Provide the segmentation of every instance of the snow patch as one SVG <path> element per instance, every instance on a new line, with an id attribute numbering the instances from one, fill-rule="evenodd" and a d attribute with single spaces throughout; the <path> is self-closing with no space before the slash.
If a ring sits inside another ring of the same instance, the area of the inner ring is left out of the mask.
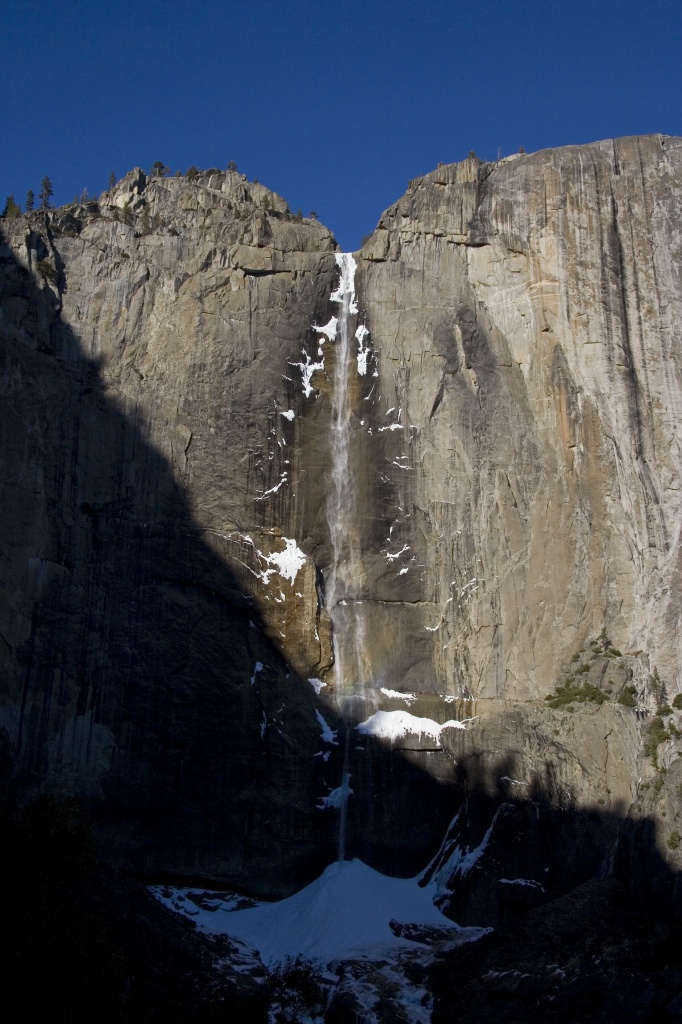
<path id="1" fill-rule="evenodd" d="M 331 729 L 330 727 L 318 710 L 315 713 L 319 724 L 321 728 L 321 737 L 323 742 L 333 745 L 338 745 L 337 738 L 337 731 Z"/>
<path id="2" fill-rule="evenodd" d="M 251 685 L 254 686 L 256 681 L 256 678 L 259 673 L 263 671 L 264 667 L 263 663 L 259 661 L 255 663 L 253 675 L 251 676 L 250 681 Z"/>
<path id="3" fill-rule="evenodd" d="M 343 305 L 345 296 L 349 296 L 349 314 L 355 314 L 359 311 L 355 299 L 354 278 L 357 265 L 353 256 L 349 253 L 342 253 L 338 252 L 335 256 L 336 265 L 341 269 L 341 274 L 338 287 L 330 297 L 331 301 L 336 302 Z"/>
<path id="4" fill-rule="evenodd" d="M 282 538 L 285 544 L 285 550 L 265 556 L 260 551 L 256 552 L 266 563 L 275 567 L 274 569 L 264 570 L 261 576 L 267 584 L 271 574 L 275 571 L 293 585 L 298 572 L 305 562 L 306 556 L 298 547 L 294 539 Z"/>
<path id="5" fill-rule="evenodd" d="M 322 359 L 318 362 L 311 361 L 309 354 L 304 350 L 302 351 L 306 362 L 295 363 L 289 364 L 301 370 L 302 378 L 302 382 L 304 394 L 308 397 L 312 395 L 314 390 L 311 384 L 311 380 L 314 373 L 319 370 L 324 370 L 324 360 Z"/>
<path id="6" fill-rule="evenodd" d="M 497 881 L 501 884 L 522 886 L 536 889 L 544 893 L 544 888 L 541 883 L 534 880 L 521 878 L 513 879 L 501 878 Z"/>
<path id="7" fill-rule="evenodd" d="M 380 692 L 386 696 L 393 699 L 400 699 L 404 701 L 409 705 L 417 699 L 417 695 L 414 693 L 396 691 L 392 689 L 381 687 Z"/>
<path id="8" fill-rule="evenodd" d="M 338 317 L 332 317 L 325 326 L 312 325 L 314 331 L 315 331 L 326 336 L 329 341 L 334 341 L 337 333 L 338 323 Z"/>
<path id="9" fill-rule="evenodd" d="M 282 476 L 278 484 L 268 490 L 257 497 L 255 500 L 259 501 L 263 500 L 269 496 L 278 492 L 283 485 L 287 482 L 288 476 L 286 470 L 282 475 Z"/>
<path id="10" fill-rule="evenodd" d="M 387 711 L 379 710 L 366 720 L 355 727 L 360 733 L 373 736 L 393 742 L 408 735 L 425 736 L 435 741 L 440 742 L 442 731 L 447 728 L 464 729 L 466 723 L 455 720 L 449 720 L 444 723 L 440 724 L 429 718 L 415 716 L 405 711 Z"/>
<path id="11" fill-rule="evenodd" d="M 359 376 L 365 376 L 367 371 L 367 364 L 370 351 L 368 345 L 365 344 L 365 340 L 369 335 L 369 331 L 363 324 L 356 328 L 355 337 L 358 342 L 357 364 Z"/>
<path id="12" fill-rule="evenodd" d="M 293 421 L 295 417 L 295 414 L 293 410 L 288 410 L 284 411 L 280 411 L 280 415 L 289 421 Z"/>
<path id="13" fill-rule="evenodd" d="M 450 893 L 453 880 L 467 875 L 476 865 L 485 851 L 494 829 L 497 818 L 505 805 L 497 809 L 489 827 L 479 845 L 470 849 L 456 844 L 449 855 L 441 860 L 440 864 L 434 872 L 431 883 L 435 899 Z M 432 864 L 442 858 L 442 851 L 447 850 L 448 843 L 447 838 Z M 448 832 L 452 830 L 459 816 L 459 811 L 450 826 Z"/>
<path id="14" fill-rule="evenodd" d="M 211 924 L 216 914 L 221 916 L 236 910 L 250 908 L 258 904 L 257 900 L 224 891 L 166 885 L 154 885 L 148 887 L 151 894 L 168 909 L 192 920 L 200 930 L 212 931 Z"/>
<path id="15" fill-rule="evenodd" d="M 353 789 L 346 784 L 335 788 L 325 797 L 321 798 L 318 804 L 318 809 L 340 809 L 344 804 L 349 796 L 353 794 Z"/>
<path id="16" fill-rule="evenodd" d="M 322 688 L 326 688 L 327 684 L 318 678 L 314 677 L 312 678 L 308 678 L 308 681 L 311 685 L 315 691 L 315 693 L 319 696 Z"/>
<path id="17" fill-rule="evenodd" d="M 343 958 L 357 957 L 372 958 L 400 948 L 424 949 L 423 945 L 395 935 L 389 924 L 391 920 L 446 928 L 463 941 L 470 941 L 486 933 L 488 929 L 462 928 L 444 916 L 434 905 L 430 888 L 418 886 L 418 877 L 410 879 L 391 878 L 378 873 L 357 859 L 330 864 L 318 879 L 293 896 L 273 904 L 262 904 L 251 909 L 224 913 L 216 912 L 202 927 L 215 933 L 228 934 L 257 949 L 267 965 L 298 955 L 327 963 Z"/>

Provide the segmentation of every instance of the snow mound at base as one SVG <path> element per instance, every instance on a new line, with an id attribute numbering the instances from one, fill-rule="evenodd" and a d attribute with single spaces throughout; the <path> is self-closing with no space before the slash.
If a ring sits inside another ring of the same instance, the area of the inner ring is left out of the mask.
<path id="1" fill-rule="evenodd" d="M 251 909 L 215 913 L 197 923 L 207 931 L 229 935 L 257 949 L 266 965 L 299 955 L 325 963 L 352 957 L 376 957 L 378 951 L 417 946 L 412 940 L 397 937 L 390 928 L 389 921 L 449 928 L 466 942 L 478 937 L 485 929 L 462 928 L 441 914 L 434 904 L 431 887 L 419 887 L 418 878 L 402 879 L 385 876 L 356 859 L 329 865 L 319 878 L 293 896 L 272 904 L 263 904 Z"/>

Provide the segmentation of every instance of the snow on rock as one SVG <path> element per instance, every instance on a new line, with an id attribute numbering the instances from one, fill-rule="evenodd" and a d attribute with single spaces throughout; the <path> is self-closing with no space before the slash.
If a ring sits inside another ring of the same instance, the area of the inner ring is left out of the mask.
<path id="1" fill-rule="evenodd" d="M 417 699 L 417 695 L 414 693 L 410 693 L 397 691 L 387 688 L 382 687 L 379 691 L 387 697 L 395 699 L 400 699 L 404 701 L 409 705 Z"/>
<path id="2" fill-rule="evenodd" d="M 357 364 L 359 376 L 365 376 L 367 371 L 367 364 L 370 350 L 365 340 L 369 335 L 369 330 L 363 325 L 359 325 L 356 330 L 355 337 L 358 342 Z"/>
<path id="3" fill-rule="evenodd" d="M 335 256 L 337 266 L 341 269 L 341 273 L 338 288 L 334 291 L 330 297 L 331 301 L 336 302 L 343 305 L 345 296 L 349 296 L 349 301 L 348 310 L 350 314 L 357 314 L 358 308 L 355 299 L 354 278 L 357 265 L 355 260 L 351 253 L 338 253 Z"/>
<path id="4" fill-rule="evenodd" d="M 216 913 L 226 914 L 239 909 L 251 908 L 259 903 L 256 899 L 220 890 L 211 890 L 162 884 L 149 886 L 149 892 L 168 909 L 192 920 L 201 930 L 212 931 L 210 924 Z"/>
<path id="5" fill-rule="evenodd" d="M 322 689 L 328 685 L 318 678 L 314 677 L 308 679 L 308 681 L 315 691 L 316 694 L 319 695 Z"/>
<path id="6" fill-rule="evenodd" d="M 295 414 L 293 410 L 287 410 L 283 411 L 280 411 L 280 415 L 289 421 L 293 421 L 295 417 Z"/>
<path id="7" fill-rule="evenodd" d="M 327 796 L 321 798 L 317 808 L 323 810 L 332 809 L 339 810 L 346 801 L 349 796 L 353 794 L 352 788 L 346 783 L 331 790 Z"/>
<path id="8" fill-rule="evenodd" d="M 380 710 L 356 727 L 359 732 L 392 742 L 409 735 L 425 736 L 435 741 L 440 741 L 442 731 L 447 728 L 465 729 L 465 723 L 453 720 L 440 724 L 428 718 L 414 716 L 408 712 L 400 710 L 394 711 L 386 711 Z"/>
<path id="9" fill-rule="evenodd" d="M 513 886 L 529 887 L 540 891 L 544 893 L 544 888 L 541 883 L 531 879 L 526 879 L 520 878 L 512 879 L 500 878 L 498 883 Z"/>
<path id="10" fill-rule="evenodd" d="M 313 325 L 313 330 L 326 336 L 328 340 L 333 341 L 336 337 L 338 325 L 338 317 L 332 317 L 327 324 L 323 326 Z"/>
<path id="11" fill-rule="evenodd" d="M 261 575 L 265 583 L 269 582 L 270 576 L 274 570 L 293 585 L 298 572 L 305 562 L 306 556 L 298 547 L 294 539 L 282 538 L 285 544 L 284 550 L 266 555 L 259 551 L 256 552 L 266 563 L 274 567 L 274 569 L 264 571 Z"/>
<path id="12" fill-rule="evenodd" d="M 498 817 L 503 810 L 504 804 L 496 811 L 488 828 L 479 844 L 473 848 L 447 837 L 456 833 L 461 807 L 450 824 L 447 835 L 440 849 L 426 869 L 422 877 L 430 879 L 429 886 L 436 902 L 441 902 L 451 895 L 453 881 L 466 876 L 477 864 L 485 852 L 495 827 Z"/>
<path id="13" fill-rule="evenodd" d="M 301 370 L 303 390 L 306 397 L 310 397 L 314 390 L 311 384 L 311 380 L 313 375 L 316 371 L 324 369 L 324 360 L 322 359 L 318 362 L 312 362 L 308 354 L 304 349 L 303 354 L 306 362 L 303 362 L 290 364 Z"/>
<path id="14" fill-rule="evenodd" d="M 434 905 L 429 887 L 420 887 L 417 878 L 399 879 L 382 875 L 357 859 L 330 864 L 318 879 L 296 894 L 279 902 L 231 912 L 216 911 L 208 920 L 196 921 L 205 930 L 229 935 L 257 949 L 267 965 L 298 955 L 326 963 L 351 956 L 370 957 L 401 947 L 424 948 L 419 944 L 393 933 L 389 921 L 445 927 L 469 940 L 479 937 L 486 929 L 463 929 L 440 913 Z"/>
<path id="15" fill-rule="evenodd" d="M 253 674 L 250 679 L 251 685 L 254 686 L 255 684 L 256 678 L 259 673 L 263 671 L 264 667 L 263 663 L 258 660 L 255 664 Z"/>
<path id="16" fill-rule="evenodd" d="M 286 471 L 285 471 L 277 485 L 276 485 L 264 492 L 256 498 L 257 501 L 261 501 L 273 494 L 277 493 L 281 488 L 288 480 L 288 475 Z"/>
<path id="17" fill-rule="evenodd" d="M 321 737 L 323 742 L 333 745 L 338 745 L 337 736 L 337 731 L 331 729 L 331 728 L 317 709 L 315 712 L 318 722 L 321 727 Z"/>

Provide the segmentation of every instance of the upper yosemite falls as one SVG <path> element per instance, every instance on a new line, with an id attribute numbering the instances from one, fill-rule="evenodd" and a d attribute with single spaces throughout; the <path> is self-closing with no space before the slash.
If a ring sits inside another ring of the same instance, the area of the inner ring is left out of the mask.
<path id="1" fill-rule="evenodd" d="M 283 198 L 231 170 L 171 178 L 133 171 L 95 201 L 3 219 L 0 264 L 1 384 L 0 676 L 3 764 L 22 800 L 43 792 L 85 799 L 109 863 L 144 875 L 201 878 L 266 897 L 291 897 L 341 858 L 383 875 L 417 877 L 439 910 L 462 926 L 489 927 L 602 873 L 621 872 L 653 899 L 673 900 L 682 810 L 682 506 L 682 139 L 653 135 L 517 155 L 489 164 L 472 157 L 413 180 L 358 253 L 340 253 L 328 228 L 290 212 Z"/>

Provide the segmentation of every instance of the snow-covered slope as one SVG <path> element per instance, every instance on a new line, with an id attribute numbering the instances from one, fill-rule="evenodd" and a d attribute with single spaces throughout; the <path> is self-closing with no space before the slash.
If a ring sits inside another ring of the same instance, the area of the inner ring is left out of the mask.
<path id="1" fill-rule="evenodd" d="M 242 910 L 234 910 L 234 901 L 212 900 L 210 906 L 198 907 L 194 904 L 188 914 L 202 930 L 215 934 L 227 934 L 257 949 L 267 966 L 298 955 L 325 963 L 355 957 L 374 959 L 391 951 L 420 944 L 395 933 L 390 923 L 450 929 L 453 939 L 460 937 L 462 942 L 472 941 L 488 930 L 477 928 L 461 928 L 442 914 L 433 904 L 433 888 L 419 886 L 419 877 L 404 879 L 388 877 L 356 860 L 331 863 L 314 882 L 287 899 Z M 174 909 L 183 909 L 176 896 L 173 900 L 163 900 Z"/>

